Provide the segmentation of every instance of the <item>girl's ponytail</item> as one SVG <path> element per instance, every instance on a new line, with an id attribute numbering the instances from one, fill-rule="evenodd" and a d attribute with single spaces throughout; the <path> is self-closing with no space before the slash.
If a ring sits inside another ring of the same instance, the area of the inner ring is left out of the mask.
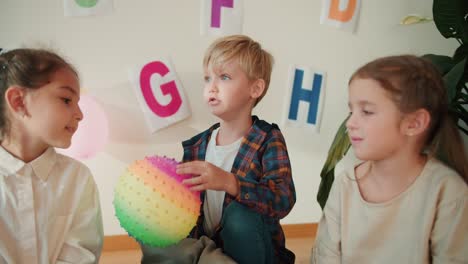
<path id="1" fill-rule="evenodd" d="M 460 132 L 455 124 L 454 119 L 449 115 L 444 116 L 446 117 L 441 118 L 440 123 L 438 129 L 435 134 L 432 143 L 429 147 L 430 155 L 436 155 L 449 166 L 456 170 L 468 185 L 468 169 L 467 158 L 464 146 L 464 143 L 461 137 Z"/>

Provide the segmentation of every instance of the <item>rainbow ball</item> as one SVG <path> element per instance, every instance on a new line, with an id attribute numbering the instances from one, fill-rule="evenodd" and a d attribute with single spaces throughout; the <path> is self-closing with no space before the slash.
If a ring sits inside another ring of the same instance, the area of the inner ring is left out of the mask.
<path id="1" fill-rule="evenodd" d="M 114 203 L 116 214 L 121 226 L 134 238 L 145 245 L 161 247 L 165 247 L 176 243 L 187 236 L 196 223 L 200 210 L 200 199 L 199 192 L 193 192 L 180 182 L 186 177 L 175 172 L 177 163 L 174 159 L 157 156 L 152 156 L 132 163 L 120 177 L 115 188 Z"/>

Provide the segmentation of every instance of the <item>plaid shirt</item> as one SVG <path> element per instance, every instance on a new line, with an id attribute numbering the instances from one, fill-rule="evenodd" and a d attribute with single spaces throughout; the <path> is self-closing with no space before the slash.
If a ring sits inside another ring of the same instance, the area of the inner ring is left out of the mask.
<path id="1" fill-rule="evenodd" d="M 293 253 L 285 248 L 285 238 L 279 220 L 287 215 L 295 204 L 296 198 L 295 189 L 291 173 L 291 168 L 286 146 L 284 139 L 277 125 L 268 123 L 253 116 L 253 125 L 243 139 L 239 150 L 233 164 L 231 172 L 237 177 L 239 186 L 239 194 L 235 197 L 226 193 L 223 205 L 223 210 L 233 199 L 264 216 L 265 221 L 270 227 L 276 258 L 279 263 L 294 263 L 295 257 Z M 219 127 L 219 122 L 207 130 L 182 143 L 184 150 L 183 161 L 204 160 L 209 140 L 213 130 Z M 200 196 L 202 203 L 198 220 L 189 237 L 198 238 L 205 234 L 203 227 L 204 214 L 203 207 L 205 192 L 201 192 Z M 217 243 L 223 243 L 219 239 L 219 227 L 213 238 Z"/>

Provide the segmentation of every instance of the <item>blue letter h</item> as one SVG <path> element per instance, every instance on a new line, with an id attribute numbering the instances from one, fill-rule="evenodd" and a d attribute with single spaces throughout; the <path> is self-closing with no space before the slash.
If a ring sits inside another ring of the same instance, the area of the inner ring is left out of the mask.
<path id="1" fill-rule="evenodd" d="M 299 105 L 299 100 L 305 101 L 310 103 L 309 108 L 307 120 L 307 123 L 316 124 L 317 119 L 318 105 L 320 96 L 322 80 L 322 75 L 315 73 L 314 74 L 312 90 L 307 90 L 302 88 L 302 86 L 304 71 L 296 69 L 294 78 L 292 95 L 291 96 L 291 103 L 288 118 L 292 120 L 297 120 L 298 111 Z"/>

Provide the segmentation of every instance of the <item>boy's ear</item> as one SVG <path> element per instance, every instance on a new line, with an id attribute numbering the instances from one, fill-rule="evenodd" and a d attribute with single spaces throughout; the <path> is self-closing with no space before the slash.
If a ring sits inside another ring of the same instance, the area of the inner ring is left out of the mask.
<path id="1" fill-rule="evenodd" d="M 7 107 L 11 112 L 14 115 L 19 115 L 22 117 L 26 115 L 26 111 L 25 100 L 26 93 L 25 89 L 18 86 L 12 86 L 8 88 L 7 89 L 5 93 L 5 100 Z"/>
<path id="2" fill-rule="evenodd" d="M 255 99 L 259 98 L 263 93 L 265 89 L 265 81 L 262 79 L 259 79 L 255 80 L 251 87 L 251 97 Z"/>
<path id="3" fill-rule="evenodd" d="M 419 109 L 412 113 L 408 114 L 405 118 L 404 126 L 403 129 L 403 133 L 408 136 L 412 136 L 419 135 L 425 132 L 428 128 L 430 124 L 431 118 L 430 113 L 425 109 Z"/>

